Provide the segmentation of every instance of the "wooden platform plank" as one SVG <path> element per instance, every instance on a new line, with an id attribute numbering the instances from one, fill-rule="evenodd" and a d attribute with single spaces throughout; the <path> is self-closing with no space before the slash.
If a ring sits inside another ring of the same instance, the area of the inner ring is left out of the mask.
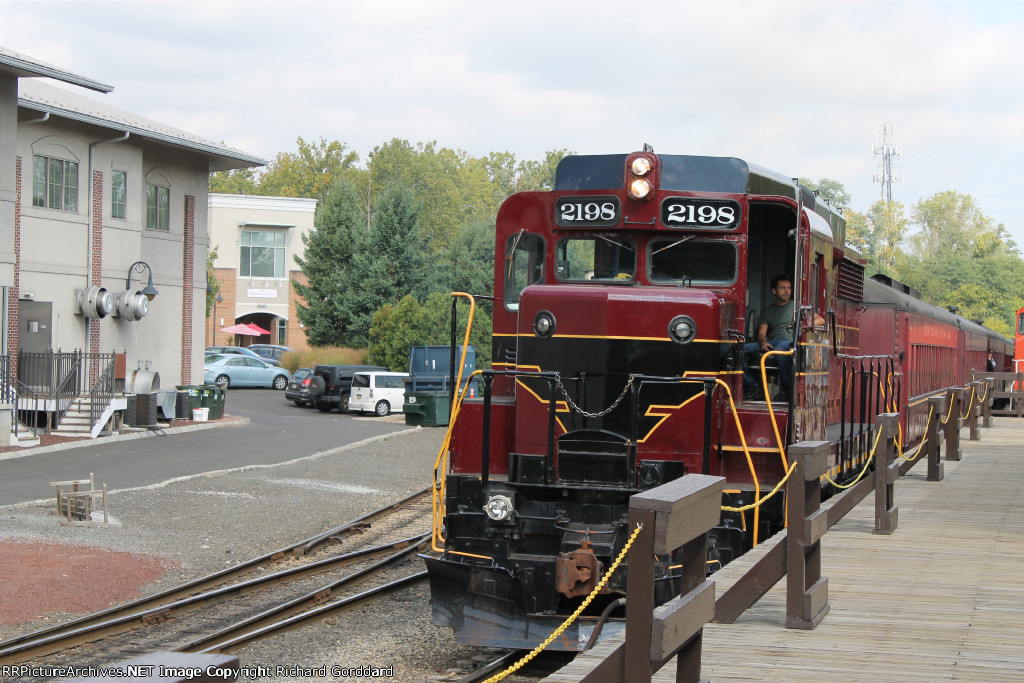
<path id="1" fill-rule="evenodd" d="M 945 479 L 928 483 L 923 463 L 897 482 L 895 498 L 900 510 L 899 527 L 893 535 L 874 535 L 873 498 L 866 499 L 823 538 L 822 546 L 823 575 L 829 577 L 830 612 L 815 631 L 785 629 L 785 580 L 733 624 L 710 624 L 704 628 L 702 677 L 714 681 L 776 681 L 825 683 L 971 681 L 1024 681 L 1024 581 L 1020 580 L 1024 554 L 1024 454 L 1018 445 L 1024 441 L 1024 420 L 1003 417 L 995 420 L 979 442 L 962 439 L 963 460 L 945 462 Z M 613 643 L 602 643 L 545 680 L 553 682 L 578 681 Z M 756 551 L 714 575 L 719 596 L 757 556 Z M 671 664 L 656 675 L 655 681 L 675 681 Z"/>

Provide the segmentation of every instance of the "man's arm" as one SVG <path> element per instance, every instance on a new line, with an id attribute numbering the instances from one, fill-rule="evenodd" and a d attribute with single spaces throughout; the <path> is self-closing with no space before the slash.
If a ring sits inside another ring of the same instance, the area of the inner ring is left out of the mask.
<path id="1" fill-rule="evenodd" d="M 773 348 L 768 342 L 766 337 L 768 329 L 767 323 L 763 323 L 758 326 L 756 333 L 756 340 L 762 351 L 770 350 Z"/>

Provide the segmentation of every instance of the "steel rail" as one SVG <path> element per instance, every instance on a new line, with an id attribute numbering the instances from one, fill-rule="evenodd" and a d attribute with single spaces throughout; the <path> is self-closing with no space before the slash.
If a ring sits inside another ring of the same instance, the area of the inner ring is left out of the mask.
<path id="1" fill-rule="evenodd" d="M 236 649 L 259 639 L 292 629 L 301 627 L 331 614 L 352 608 L 366 601 L 412 584 L 427 580 L 427 571 L 421 571 L 356 595 L 333 602 L 324 604 L 283 620 L 243 634 L 221 643 L 209 644 L 203 649 L 194 652 L 209 653 L 225 652 Z"/>
<path id="2" fill-rule="evenodd" d="M 172 602 L 153 606 L 145 610 L 132 609 L 118 615 L 116 609 L 104 612 L 105 619 L 94 619 L 87 623 L 72 622 L 41 632 L 30 633 L 18 639 L 19 643 L 0 649 L 0 664 L 11 664 L 61 651 L 84 643 L 96 641 L 146 625 L 155 624 L 170 618 L 173 612 L 196 609 L 283 583 L 295 581 L 320 573 L 341 568 L 354 562 L 389 553 L 383 560 L 306 595 L 288 602 L 286 606 L 311 600 L 321 603 L 324 594 L 348 584 L 357 582 L 375 569 L 389 564 L 415 551 L 429 539 L 428 533 L 377 546 L 287 569 L 240 583 L 221 587 Z"/>
<path id="3" fill-rule="evenodd" d="M 96 624 L 119 615 L 144 612 L 158 605 L 165 605 L 179 600 L 182 595 L 199 593 L 249 574 L 268 564 L 279 562 L 289 556 L 300 556 L 308 554 L 309 550 L 332 540 L 339 540 L 346 535 L 363 532 L 369 526 L 368 522 L 386 513 L 410 505 L 418 496 L 428 496 L 431 488 L 426 488 L 392 504 L 382 507 L 323 533 L 319 533 L 291 545 L 169 589 L 114 607 L 46 628 L 11 638 L 0 642 L 0 662 L 4 654 L 11 646 L 48 635 Z"/>
<path id="4" fill-rule="evenodd" d="M 522 650 L 512 650 L 500 656 L 491 662 L 459 679 L 458 683 L 476 683 L 485 679 L 494 672 L 501 670 L 514 663 L 526 652 Z"/>
<path id="5" fill-rule="evenodd" d="M 229 625 L 214 632 L 202 635 L 189 642 L 178 647 L 176 651 L 187 652 L 206 651 L 217 644 L 251 633 L 263 630 L 302 614 L 325 603 L 335 591 L 356 584 L 414 553 L 429 540 L 429 533 L 418 537 L 418 542 L 388 556 L 371 565 L 311 592 Z"/>
<path id="6" fill-rule="evenodd" d="M 297 556 L 308 554 L 312 549 L 329 542 L 334 541 L 340 542 L 343 537 L 355 533 L 360 533 L 368 527 L 370 521 L 388 512 L 400 509 L 413 503 L 419 497 L 424 497 L 430 494 L 431 488 L 427 487 L 396 502 L 380 508 L 325 532 L 312 537 L 291 547 L 290 551 Z"/>

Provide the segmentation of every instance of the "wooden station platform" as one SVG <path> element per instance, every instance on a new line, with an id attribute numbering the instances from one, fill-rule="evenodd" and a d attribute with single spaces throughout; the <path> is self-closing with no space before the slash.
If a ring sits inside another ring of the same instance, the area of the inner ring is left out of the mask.
<path id="1" fill-rule="evenodd" d="M 708 624 L 704 631 L 701 675 L 711 681 L 862 682 L 1024 681 L 1024 420 L 1003 416 L 981 431 L 981 441 L 968 441 L 966 428 L 962 433 L 963 461 L 946 461 L 944 481 L 926 482 L 926 463 L 921 462 L 895 484 L 895 502 L 899 509 L 898 527 L 893 535 L 874 535 L 873 496 L 867 497 L 822 539 L 822 576 L 828 576 L 830 611 L 816 629 L 808 631 L 785 629 L 785 578 L 733 624 Z M 617 642 L 599 644 L 545 681 L 579 681 Z M 744 557 L 713 576 L 719 596 L 731 583 L 748 562 Z M 654 681 L 675 681 L 675 665 L 671 662 L 655 675 Z"/>

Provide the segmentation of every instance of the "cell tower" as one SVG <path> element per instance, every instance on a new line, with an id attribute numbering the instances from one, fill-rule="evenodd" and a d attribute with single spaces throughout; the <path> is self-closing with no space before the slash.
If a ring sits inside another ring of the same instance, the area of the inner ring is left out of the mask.
<path id="1" fill-rule="evenodd" d="M 894 162 L 902 159 L 902 148 L 893 143 L 893 134 L 894 128 L 892 122 L 883 122 L 876 131 L 876 141 L 872 149 L 873 157 L 879 158 L 880 173 L 873 176 L 873 182 L 881 183 L 881 198 L 887 203 L 892 203 L 892 182 L 903 182 L 902 172 L 894 170 Z M 877 144 L 879 133 L 881 137 L 881 144 Z"/>

